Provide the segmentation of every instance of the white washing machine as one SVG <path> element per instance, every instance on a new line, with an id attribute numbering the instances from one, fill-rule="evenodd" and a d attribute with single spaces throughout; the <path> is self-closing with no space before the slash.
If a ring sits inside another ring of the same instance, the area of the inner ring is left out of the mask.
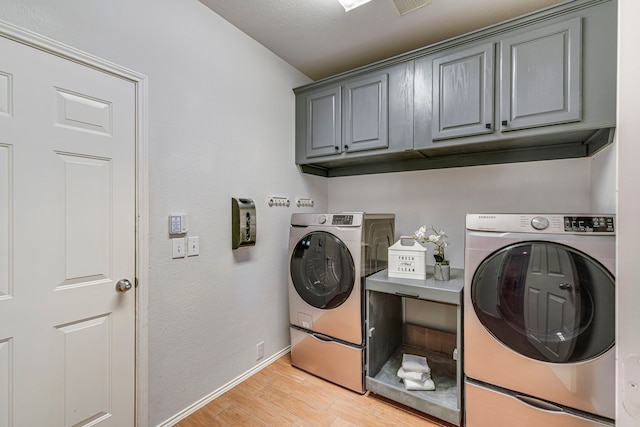
<path id="1" fill-rule="evenodd" d="M 292 365 L 360 393 L 364 393 L 364 325 L 363 294 L 365 277 L 388 266 L 388 247 L 393 244 L 395 218 L 393 214 L 344 213 L 338 214 L 309 214 L 297 213 L 292 215 L 289 242 L 289 304 Z"/>
<path id="2" fill-rule="evenodd" d="M 573 214 L 527 215 L 474 215 L 466 217 L 463 362 L 465 377 L 465 424 L 471 427 L 492 427 L 501 425 L 564 427 L 613 426 L 615 414 L 615 231 L 613 215 L 577 215 Z"/>

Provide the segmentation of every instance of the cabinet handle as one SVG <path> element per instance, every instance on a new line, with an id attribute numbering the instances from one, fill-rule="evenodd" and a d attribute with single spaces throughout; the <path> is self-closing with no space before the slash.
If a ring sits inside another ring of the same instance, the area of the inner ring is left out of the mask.
<path id="1" fill-rule="evenodd" d="M 564 412 L 562 408 L 544 401 L 542 401 L 532 397 L 516 394 L 515 393 L 514 397 L 526 404 L 532 407 L 548 411 L 559 412 Z"/>
<path id="2" fill-rule="evenodd" d="M 348 150 L 348 145 L 344 145 L 344 149 L 347 150 Z"/>
<path id="3" fill-rule="evenodd" d="M 486 129 L 491 129 L 491 125 L 490 123 L 486 123 L 485 125 Z"/>
<path id="4" fill-rule="evenodd" d="M 315 333 L 310 334 L 315 338 L 321 341 L 326 342 L 332 342 L 334 341 L 330 338 L 321 334 Z"/>
<path id="5" fill-rule="evenodd" d="M 508 124 L 507 120 L 503 120 L 501 124 L 503 125 L 501 126 L 507 126 Z"/>
<path id="6" fill-rule="evenodd" d="M 334 146 L 335 151 L 339 151 L 339 147 L 338 146 Z"/>
<path id="7" fill-rule="evenodd" d="M 418 298 L 420 298 L 420 295 L 418 294 L 410 294 L 398 292 L 395 292 L 395 295 L 403 297 Z"/>

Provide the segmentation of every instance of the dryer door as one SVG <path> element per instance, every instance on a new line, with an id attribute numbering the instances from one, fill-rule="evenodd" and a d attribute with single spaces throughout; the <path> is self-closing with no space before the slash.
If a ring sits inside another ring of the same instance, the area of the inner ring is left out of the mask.
<path id="1" fill-rule="evenodd" d="M 471 297 L 474 310 L 480 321 L 491 334 L 505 345 L 518 353 L 533 359 L 556 363 L 571 363 L 590 359 L 601 355 L 613 346 L 615 335 L 615 288 L 613 276 L 599 263 L 589 256 L 570 247 L 552 242 L 530 241 L 511 245 L 493 253 L 482 262 L 474 275 L 471 286 Z"/>
<path id="2" fill-rule="evenodd" d="M 314 307 L 322 309 L 331 309 L 339 306 L 347 300 L 353 289 L 355 281 L 355 267 L 353 259 L 346 245 L 337 237 L 331 233 L 320 231 L 315 231 L 306 235 L 298 242 L 293 250 L 290 263 L 290 271 L 293 284 L 297 292 L 303 300 Z"/>

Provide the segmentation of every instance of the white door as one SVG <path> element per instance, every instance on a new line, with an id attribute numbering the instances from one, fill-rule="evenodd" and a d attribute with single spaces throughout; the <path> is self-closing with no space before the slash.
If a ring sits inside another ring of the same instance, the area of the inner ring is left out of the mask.
<path id="1" fill-rule="evenodd" d="M 135 291 L 116 292 L 116 283 L 121 279 L 135 280 L 135 87 L 133 83 L 19 43 L 0 37 L 0 427 L 58 427 L 77 426 L 126 427 L 134 425 Z"/>

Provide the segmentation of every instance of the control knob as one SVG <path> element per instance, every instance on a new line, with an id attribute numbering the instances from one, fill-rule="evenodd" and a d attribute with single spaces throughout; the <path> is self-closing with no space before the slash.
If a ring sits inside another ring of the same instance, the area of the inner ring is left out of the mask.
<path id="1" fill-rule="evenodd" d="M 326 221 L 327 220 L 326 215 L 319 215 L 317 219 L 318 219 L 318 223 L 320 224 L 324 224 Z"/>
<path id="2" fill-rule="evenodd" d="M 540 216 L 536 216 L 531 220 L 531 224 L 534 229 L 538 230 L 542 230 L 546 229 L 549 225 L 549 222 L 547 218 Z"/>

